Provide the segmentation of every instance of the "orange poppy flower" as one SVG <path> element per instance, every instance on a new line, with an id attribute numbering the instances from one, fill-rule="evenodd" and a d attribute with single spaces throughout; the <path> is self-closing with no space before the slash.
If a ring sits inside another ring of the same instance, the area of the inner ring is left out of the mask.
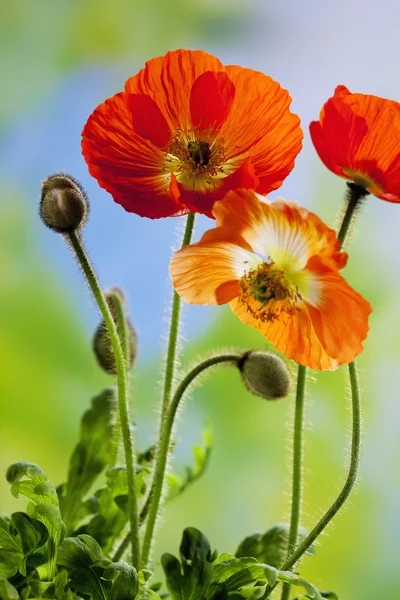
<path id="1" fill-rule="evenodd" d="M 295 159 L 301 148 L 303 135 L 298 116 L 290 112 L 291 97 L 277 82 L 262 73 L 236 66 L 225 66 L 216 58 L 203 51 L 176 50 L 149 61 L 141 71 L 127 80 L 124 91 L 113 96 L 98 106 L 89 118 L 82 134 L 82 151 L 92 176 L 129 212 L 152 218 L 181 215 L 191 211 L 210 215 L 213 203 L 231 189 L 242 187 L 266 193 L 279 187 L 293 168 Z"/>
<path id="2" fill-rule="evenodd" d="M 320 112 L 320 121 L 315 121 L 310 124 L 310 132 L 313 144 L 325 166 L 336 174 L 357 184 L 379 198 L 391 202 L 400 202 L 400 103 L 371 95 L 350 93 L 346 87 L 342 85 L 336 88 L 334 96 L 327 101 Z"/>
<path id="3" fill-rule="evenodd" d="M 340 244 L 334 231 L 330 229 L 315 215 L 293 202 L 278 200 L 272 203 L 250 190 L 236 190 L 228 193 L 224 199 L 215 203 L 213 213 L 218 227 L 206 232 L 198 243 L 186 247 L 176 253 L 171 261 L 170 272 L 175 289 L 186 302 L 196 304 L 224 304 L 229 302 L 232 310 L 243 322 L 257 328 L 280 351 L 297 363 L 321 370 L 331 370 L 351 361 L 363 350 L 362 341 L 366 338 L 371 307 L 360 295 L 349 286 L 339 272 L 347 263 L 347 254 L 340 251 Z"/>

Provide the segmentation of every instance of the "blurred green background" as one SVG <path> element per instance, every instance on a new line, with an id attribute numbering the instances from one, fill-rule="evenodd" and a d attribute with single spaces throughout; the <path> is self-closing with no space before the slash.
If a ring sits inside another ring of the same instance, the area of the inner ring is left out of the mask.
<path id="1" fill-rule="evenodd" d="M 108 96 L 122 89 L 125 79 L 139 70 L 147 59 L 177 47 L 203 48 L 229 62 L 267 72 L 291 92 L 294 111 L 301 116 L 305 133 L 304 149 L 291 176 L 277 194 L 296 199 L 333 224 L 344 190 L 344 183 L 323 168 L 311 146 L 307 127 L 337 84 L 344 83 L 352 90 L 398 99 L 400 83 L 394 76 L 400 43 L 396 30 L 400 8 L 394 0 L 384 0 L 366 10 L 361 0 L 338 0 L 334 3 L 221 0 L 78 1 L 20 0 L 0 5 L 0 62 L 3 82 L 0 103 L 0 369 L 0 471 L 19 459 L 39 463 L 56 484 L 64 480 L 70 452 L 77 439 L 80 416 L 99 389 L 112 383 L 97 367 L 91 352 L 91 336 L 99 317 L 62 239 L 43 228 L 36 214 L 41 179 L 56 169 L 73 173 L 87 188 L 93 209 L 86 233 L 87 244 L 104 286 L 121 285 L 128 294 L 131 315 L 140 336 L 140 353 L 133 382 L 133 412 L 138 425 L 138 444 L 143 450 L 154 438 L 162 374 L 166 306 L 172 296 L 167 277 L 170 246 L 179 220 L 149 221 L 126 213 L 90 178 L 80 152 L 80 132 L 91 111 Z M 315 558 L 305 560 L 301 573 L 323 589 L 334 589 L 342 600 L 400 598 L 398 559 L 400 478 L 400 447 L 397 378 L 400 355 L 398 296 L 400 289 L 399 207 L 369 198 L 351 244 L 351 258 L 345 277 L 373 304 L 371 331 L 359 363 L 363 390 L 364 436 L 361 476 L 357 492 L 320 541 Z M 269 404 L 246 393 L 236 372 L 224 369 L 211 375 L 187 403 L 180 420 L 174 466 L 179 473 L 191 459 L 192 441 L 200 442 L 203 425 L 209 417 L 215 442 L 210 467 L 203 479 L 167 508 L 159 531 L 157 557 L 163 551 L 176 552 L 184 526 L 200 527 L 219 551 L 233 552 L 242 537 L 289 519 L 289 443 L 293 398 Z M 343 370 L 311 376 L 308 388 L 307 429 L 303 526 L 312 526 L 337 493 L 344 477 L 349 445 L 348 384 Z M 267 347 L 259 333 L 246 328 L 227 309 L 185 308 L 183 369 L 213 348 Z M 3 478 L 0 482 L 0 511 L 14 511 L 25 503 L 12 499 Z M 199 218 L 196 237 L 211 224 L 206 218 Z"/>

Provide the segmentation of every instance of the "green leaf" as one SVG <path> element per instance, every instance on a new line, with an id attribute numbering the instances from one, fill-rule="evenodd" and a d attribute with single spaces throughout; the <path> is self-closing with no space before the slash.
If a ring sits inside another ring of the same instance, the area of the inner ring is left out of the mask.
<path id="1" fill-rule="evenodd" d="M 85 532 L 97 540 L 107 555 L 110 552 L 116 539 L 121 535 L 129 520 L 128 513 L 128 492 L 126 472 L 125 467 L 114 467 L 106 472 L 107 485 L 96 491 L 95 495 L 97 503 L 97 513 L 84 528 Z M 137 479 L 136 483 L 138 501 L 142 498 L 146 490 L 146 482 L 150 474 L 146 468 L 138 467 L 136 471 Z"/>
<path id="2" fill-rule="evenodd" d="M 56 600 L 74 600 L 74 597 L 70 589 L 65 590 L 69 580 L 68 574 L 66 570 L 61 570 L 58 574 L 54 579 L 54 593 Z"/>
<path id="3" fill-rule="evenodd" d="M 10 466 L 6 472 L 6 479 L 11 485 L 11 492 L 17 498 L 21 493 L 32 500 L 26 508 L 30 519 L 22 513 L 17 513 L 16 522 L 13 518 L 13 528 L 18 531 L 21 542 L 21 550 L 25 558 L 22 562 L 20 568 L 22 574 L 26 573 L 25 565 L 27 556 L 37 570 L 41 580 L 52 581 L 56 571 L 56 558 L 57 550 L 65 532 L 65 527 L 62 521 L 58 503 L 58 497 L 54 486 L 40 467 L 32 463 L 18 462 Z M 39 521 L 47 529 L 47 539 L 44 540 L 45 534 L 43 528 L 34 521 Z M 32 549 L 35 543 L 37 548 Z M 36 552 L 40 548 L 40 554 Z"/>
<path id="4" fill-rule="evenodd" d="M 49 535 L 46 526 L 39 520 L 30 518 L 26 513 L 20 512 L 15 512 L 11 517 L 13 526 L 19 535 L 22 552 L 21 560 L 19 566 L 19 571 L 23 576 L 27 576 L 26 563 L 27 559 L 37 550 L 38 550 L 47 542 Z"/>
<path id="5" fill-rule="evenodd" d="M 19 600 L 20 597 L 15 587 L 10 583 L 7 580 L 4 576 L 0 575 L 0 600 Z"/>
<path id="6" fill-rule="evenodd" d="M 96 563 L 104 560 L 104 556 L 98 543 L 94 539 L 87 535 L 81 535 L 75 538 L 65 538 L 58 551 L 57 564 L 65 567 L 71 570 L 71 586 L 76 592 L 97 598 L 103 600 L 106 596 L 100 576 L 93 566 Z"/>
<path id="7" fill-rule="evenodd" d="M 194 528 L 188 528 L 184 530 L 180 548 L 181 563 L 173 556 L 169 554 L 164 554 L 160 560 L 166 576 L 167 586 L 173 600 L 199 600 L 204 597 L 204 593 L 210 582 L 213 569 L 212 563 L 213 559 L 213 555 L 208 541 L 200 531 Z"/>
<path id="8" fill-rule="evenodd" d="M 4 516 L 0 516 L 0 575 L 9 578 L 17 573 L 23 556 L 21 545 L 21 541 L 17 532 L 14 527 L 10 517 L 2 515 Z"/>
<path id="9" fill-rule="evenodd" d="M 18 551 L 14 551 L 7 549 L 0 549 L 0 577 L 4 577 L 8 579 L 14 576 L 18 572 L 19 566 L 23 557 L 22 552 Z"/>
<path id="10" fill-rule="evenodd" d="M 193 467 L 185 466 L 185 476 L 182 478 L 176 474 L 172 473 L 167 476 L 168 486 L 168 495 L 166 500 L 170 501 L 174 499 L 185 491 L 187 487 L 196 481 L 205 473 L 210 461 L 212 446 L 212 440 L 211 431 L 208 424 L 203 432 L 203 446 L 193 446 L 194 463 Z"/>
<path id="11" fill-rule="evenodd" d="M 69 569 L 71 578 L 71 587 L 75 592 L 93 597 L 96 600 L 133 600 L 138 592 L 138 578 L 136 570 L 124 562 L 114 563 L 104 557 L 102 550 L 97 541 L 87 535 L 81 535 L 75 538 L 66 538 L 60 547 L 58 554 L 58 564 Z"/>
<path id="12" fill-rule="evenodd" d="M 290 527 L 286 524 L 278 524 L 269 529 L 265 533 L 259 532 L 245 538 L 239 545 L 235 553 L 236 557 L 254 557 L 260 562 L 276 567 L 279 567 L 286 559 L 288 548 L 289 533 Z M 306 537 L 307 533 L 306 529 L 301 528 L 298 535 L 298 544 Z M 315 553 L 312 546 L 308 551 L 309 555 Z"/>
<path id="13" fill-rule="evenodd" d="M 85 496 L 98 476 L 103 472 L 109 461 L 113 436 L 113 425 L 116 401 L 116 392 L 112 387 L 93 398 L 91 408 L 84 413 L 81 422 L 80 439 L 72 454 L 70 462 L 67 483 L 59 489 L 61 511 L 69 533 L 71 533 L 81 516 L 81 505 Z"/>
<path id="14" fill-rule="evenodd" d="M 109 600 L 133 600 L 137 595 L 139 587 L 137 572 L 135 568 L 123 562 L 116 563 L 112 563 L 105 569 L 102 577 L 113 582 L 108 596 Z"/>
<path id="15" fill-rule="evenodd" d="M 125 504 L 128 496 L 126 471 L 125 467 L 116 467 L 107 471 L 106 475 L 107 481 L 107 485 L 99 489 L 95 494 L 98 505 L 98 513 L 91 519 L 86 528 L 87 533 L 98 541 L 106 554 L 111 550 L 115 540 L 122 532 L 128 520 L 128 517 L 125 510 Z"/>

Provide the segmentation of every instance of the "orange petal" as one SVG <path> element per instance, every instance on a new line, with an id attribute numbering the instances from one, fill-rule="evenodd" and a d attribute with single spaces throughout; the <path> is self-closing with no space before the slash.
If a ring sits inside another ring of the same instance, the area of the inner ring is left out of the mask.
<path id="1" fill-rule="evenodd" d="M 206 232 L 200 242 L 183 248 L 174 255 L 170 264 L 170 275 L 174 286 L 179 295 L 187 302 L 193 304 L 224 304 L 230 301 L 239 294 L 239 281 L 250 264 L 259 261 L 249 249 L 245 241 L 239 236 L 223 228 L 218 228 Z"/>
<path id="2" fill-rule="evenodd" d="M 205 130 L 211 128 L 218 130 L 226 119 L 230 111 L 235 95 L 235 87 L 225 72 L 213 72 L 209 71 L 199 76 L 195 81 L 192 87 L 190 97 L 190 107 L 192 122 L 194 126 Z"/>
<path id="3" fill-rule="evenodd" d="M 320 254 L 333 262 L 337 268 L 341 268 L 346 264 L 347 254 L 339 252 L 339 242 L 334 231 L 327 227 L 316 215 L 292 202 L 281 200 L 271 203 L 264 198 L 249 190 L 235 190 L 227 194 L 222 201 L 216 202 L 213 209 L 213 214 L 217 221 L 217 225 L 229 227 L 237 231 L 250 244 L 253 249 L 266 258 L 270 258 L 282 268 L 287 267 L 290 260 L 290 269 L 300 270 L 305 267 L 309 258 L 315 254 Z"/>
<path id="4" fill-rule="evenodd" d="M 221 130 L 221 134 L 227 146 L 227 159 L 249 155 L 259 181 L 258 192 L 265 194 L 279 187 L 293 168 L 295 159 L 302 146 L 303 133 L 300 126 L 300 120 L 298 116 L 290 112 L 291 98 L 286 90 L 282 89 L 279 84 L 271 78 L 259 72 L 235 66 L 227 66 L 226 71 L 236 88 L 236 95 L 228 117 Z"/>
<path id="5" fill-rule="evenodd" d="M 341 364 L 352 362 L 363 350 L 362 343 L 368 335 L 368 318 L 372 310 L 370 305 L 364 298 L 348 285 L 344 278 L 336 271 L 331 269 L 320 257 L 315 256 L 310 259 L 307 269 L 313 273 L 318 283 L 319 291 L 319 298 L 314 306 L 308 305 L 309 313 L 317 336 L 327 353 Z"/>
<path id="6" fill-rule="evenodd" d="M 298 309 L 292 314 L 281 312 L 279 318 L 267 322 L 263 322 L 253 317 L 245 305 L 241 303 L 238 298 L 230 302 L 231 310 L 239 317 L 242 322 L 259 330 L 267 339 L 271 343 L 288 358 L 293 360 L 297 363 L 318 370 L 335 370 L 340 364 L 327 354 L 316 335 L 308 312 L 304 304 L 299 305 Z"/>
<path id="7" fill-rule="evenodd" d="M 190 105 L 190 96 L 193 84 L 201 75 L 208 71 L 224 71 L 225 69 L 221 62 L 215 57 L 203 51 L 179 50 L 169 52 L 164 56 L 155 58 L 147 62 L 144 68 L 136 75 L 128 79 L 125 85 L 126 92 L 136 94 L 145 94 L 154 100 L 163 114 L 170 130 L 175 131 L 179 128 L 184 130 L 192 128 Z"/>
<path id="8" fill-rule="evenodd" d="M 89 118 L 82 133 L 82 152 L 89 169 L 90 174 L 97 179 L 98 183 L 110 193 L 116 202 L 120 204 L 129 212 L 152 218 L 157 218 L 182 214 L 189 211 L 169 195 L 169 178 L 163 170 L 164 155 L 161 150 L 149 141 L 136 134 L 131 124 L 131 114 L 127 108 L 124 99 L 124 93 L 119 93 L 98 106 Z"/>

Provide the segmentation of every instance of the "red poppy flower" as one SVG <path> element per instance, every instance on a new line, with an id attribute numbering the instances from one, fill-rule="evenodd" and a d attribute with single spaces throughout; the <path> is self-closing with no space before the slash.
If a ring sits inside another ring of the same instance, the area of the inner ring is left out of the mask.
<path id="1" fill-rule="evenodd" d="M 257 328 L 280 351 L 297 363 L 321 370 L 333 370 L 341 364 L 352 362 L 363 349 L 362 342 L 366 337 L 371 306 L 349 286 L 339 272 L 347 263 L 347 254 L 340 251 L 340 244 L 334 231 L 328 228 L 317 216 L 294 203 L 281 200 L 272 203 L 250 190 L 236 190 L 228 193 L 224 199 L 215 203 L 213 213 L 218 227 L 205 233 L 198 243 L 185 247 L 174 255 L 169 269 L 175 289 L 186 302 L 196 304 L 224 304 L 229 302 L 232 310 L 243 322 Z"/>
<path id="2" fill-rule="evenodd" d="M 224 66 L 219 60 L 203 51 L 176 50 L 147 62 L 145 68 L 126 82 L 124 91 L 113 96 L 97 107 L 88 120 L 82 134 L 82 151 L 92 176 L 129 212 L 152 218 L 181 215 L 191 211 L 209 214 L 216 199 L 222 198 L 228 190 L 239 187 L 255 189 L 264 194 L 279 187 L 293 168 L 295 159 L 301 148 L 303 135 L 298 117 L 290 112 L 291 97 L 277 82 L 262 73 L 236 66 Z"/>
<path id="3" fill-rule="evenodd" d="M 391 202 L 400 202 L 400 103 L 366 94 L 353 94 L 344 86 L 337 86 L 333 97 L 326 102 L 320 113 L 320 120 L 310 123 L 310 130 L 312 141 L 323 163 L 334 173 L 359 185 L 381 199 Z"/>

